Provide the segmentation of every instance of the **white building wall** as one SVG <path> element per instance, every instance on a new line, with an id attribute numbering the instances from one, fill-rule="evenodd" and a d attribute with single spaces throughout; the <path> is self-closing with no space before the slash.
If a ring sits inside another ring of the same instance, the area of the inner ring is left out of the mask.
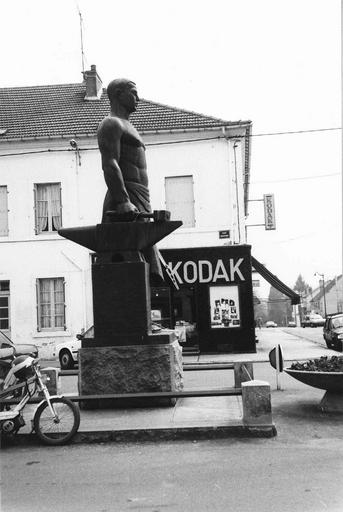
<path id="1" fill-rule="evenodd" d="M 194 180 L 195 222 L 195 228 L 181 228 L 159 243 L 160 248 L 207 246 L 239 242 L 239 236 L 237 224 L 236 192 L 235 177 L 232 173 L 234 168 L 233 145 L 232 140 L 220 139 L 153 146 L 147 140 L 147 158 L 152 208 L 157 209 L 165 209 L 165 188 L 164 181 L 165 177 L 192 175 Z M 238 162 L 237 169 L 239 197 L 239 203 L 243 205 L 242 170 L 242 162 Z M 231 239 L 219 239 L 219 230 L 231 230 Z M 244 217 L 241 218 L 241 243 L 243 243 L 244 231 Z M 244 210 L 241 205 L 240 215 L 244 215 Z"/>
<path id="2" fill-rule="evenodd" d="M 34 192 L 34 183 L 61 183 L 62 193 L 62 227 L 83 226 L 97 224 L 101 221 L 103 199 L 106 191 L 101 165 L 100 156 L 95 138 L 78 139 L 79 154 L 70 148 L 69 139 L 1 144 L 0 155 L 10 153 L 14 156 L 0 157 L 0 184 L 8 187 L 8 215 L 9 231 L 8 236 L 0 237 L 0 280 L 10 280 L 11 328 L 10 335 L 15 342 L 33 342 L 44 349 L 42 355 L 49 353 L 48 348 L 57 342 L 75 338 L 76 334 L 92 325 L 91 259 L 90 251 L 62 238 L 55 232 L 35 235 Z M 186 142 L 185 139 L 200 138 L 200 133 L 145 135 L 151 202 L 153 209 L 166 209 L 164 179 L 168 176 L 193 175 L 194 181 L 195 216 L 196 223 L 194 228 L 181 228 L 160 243 L 160 248 L 206 246 L 243 242 L 244 227 L 242 178 L 244 162 L 241 151 L 236 149 L 236 154 L 242 156 L 234 161 L 233 140 L 220 139 Z M 36 278 L 64 277 L 66 285 L 66 331 L 37 332 Z M 219 239 L 219 230 L 230 230 L 232 237 L 228 239 Z M 237 183 L 240 219 L 237 218 L 236 179 Z M 214 137 L 216 133 L 201 133 L 201 138 Z M 175 138 L 184 142 L 174 144 Z M 156 145 L 156 141 L 169 143 Z M 15 154 L 24 152 L 33 154 Z"/>

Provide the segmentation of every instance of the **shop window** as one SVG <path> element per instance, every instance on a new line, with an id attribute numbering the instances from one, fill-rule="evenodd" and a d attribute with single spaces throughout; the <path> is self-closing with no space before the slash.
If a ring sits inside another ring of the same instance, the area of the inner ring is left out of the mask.
<path id="1" fill-rule="evenodd" d="M 165 193 L 166 209 L 171 212 L 171 216 L 172 220 L 182 220 L 183 224 L 182 227 L 187 228 L 195 226 L 195 221 L 193 176 L 188 176 L 165 177 Z"/>
<path id="2" fill-rule="evenodd" d="M 53 330 L 65 330 L 65 283 L 63 278 L 45 278 L 41 279 L 37 279 L 36 286 L 37 284 L 37 311 L 38 331 Z"/>
<path id="3" fill-rule="evenodd" d="M 35 222 L 35 230 L 36 234 L 56 231 L 62 227 L 62 213 L 61 190 L 61 183 L 48 183 L 46 184 L 35 184 L 34 191 Z"/>
<path id="4" fill-rule="evenodd" d="M 7 186 L 0 186 L 0 236 L 7 236 L 8 234 L 8 202 L 7 197 L 8 195 Z"/>
<path id="5" fill-rule="evenodd" d="M 154 326 L 158 326 L 161 328 L 172 328 L 172 322 L 171 299 L 170 288 L 166 287 L 151 287 L 151 319 Z"/>
<path id="6" fill-rule="evenodd" d="M 192 287 L 184 287 L 177 291 L 173 290 L 173 312 L 175 320 L 175 329 L 178 333 L 179 337 L 179 341 L 181 344 L 192 345 L 198 345 L 199 341 L 198 330 L 196 320 L 196 298 L 195 289 Z"/>
<path id="7" fill-rule="evenodd" d="M 0 330 L 9 331 L 10 329 L 10 285 L 9 281 L 0 281 Z"/>

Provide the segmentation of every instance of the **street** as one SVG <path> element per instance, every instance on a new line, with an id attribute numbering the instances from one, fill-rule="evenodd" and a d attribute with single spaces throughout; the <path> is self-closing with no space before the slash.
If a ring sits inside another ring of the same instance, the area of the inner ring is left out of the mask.
<path id="1" fill-rule="evenodd" d="M 20 448 L 4 451 L 1 458 L 2 490 L 2 512 L 53 512 L 85 511 L 100 512 L 149 511 L 153 512 L 174 511 L 187 511 L 298 512 L 340 512 L 343 505 L 343 491 L 340 484 L 343 476 L 343 436 L 341 428 L 338 424 L 336 429 L 316 428 L 304 431 L 302 436 L 299 431 L 284 432 L 274 439 L 254 440 L 221 440 L 156 443 L 118 444 L 75 446 L 54 449 L 42 447 Z"/>
<path id="2" fill-rule="evenodd" d="M 276 389 L 275 372 L 269 363 L 254 364 L 254 378 L 271 382 L 273 417 L 277 430 L 277 436 L 269 439 L 224 439 L 177 441 L 167 441 L 73 445 L 59 448 L 10 446 L 1 451 L 1 512 L 69 511 L 124 512 L 132 510 L 145 512 L 184 511 L 300 512 L 340 512 L 343 508 L 343 490 L 340 484 L 343 477 L 343 435 L 341 414 L 322 414 L 317 409 L 324 392 L 300 383 L 286 374 L 282 374 L 283 391 Z M 300 344 L 321 355 L 330 354 L 322 340 L 322 329 L 278 328 L 258 331 L 260 351 L 263 346 L 266 354 L 275 343 L 284 344 L 286 349 L 294 352 Z M 196 387 L 204 378 L 208 387 L 229 384 L 233 377 L 231 371 L 185 372 L 185 386 Z M 76 377 L 63 377 L 63 387 L 72 389 L 76 382 Z"/>
<path id="3" fill-rule="evenodd" d="M 284 331 L 290 334 L 297 336 L 302 339 L 306 339 L 322 346 L 326 348 L 326 344 L 323 335 L 323 327 L 308 327 L 304 328 L 300 327 L 291 328 L 287 327 L 279 327 Z"/>

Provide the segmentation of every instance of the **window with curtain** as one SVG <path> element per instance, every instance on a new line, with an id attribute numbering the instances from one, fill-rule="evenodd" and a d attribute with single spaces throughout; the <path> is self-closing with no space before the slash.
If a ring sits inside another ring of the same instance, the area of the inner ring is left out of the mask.
<path id="1" fill-rule="evenodd" d="M 61 278 L 47 278 L 37 279 L 37 309 L 38 331 L 51 330 L 65 330 L 65 287 L 64 278 L 60 277 Z"/>
<path id="2" fill-rule="evenodd" d="M 35 228 L 36 234 L 48 232 L 56 231 L 62 227 L 62 213 L 61 190 L 61 183 L 48 183 L 46 184 L 35 184 L 34 192 L 35 198 Z"/>

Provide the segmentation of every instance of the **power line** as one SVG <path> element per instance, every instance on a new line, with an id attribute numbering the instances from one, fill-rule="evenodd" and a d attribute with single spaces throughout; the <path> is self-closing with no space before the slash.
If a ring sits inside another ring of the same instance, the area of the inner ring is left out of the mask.
<path id="1" fill-rule="evenodd" d="M 289 178 L 278 180 L 257 181 L 250 182 L 250 184 L 258 184 L 273 183 L 277 183 L 293 181 L 297 181 L 313 179 L 317 179 L 335 176 L 339 176 L 342 174 L 340 173 L 329 173 L 331 174 L 316 175 L 300 177 Z"/>
<path id="2" fill-rule="evenodd" d="M 295 131 L 275 132 L 255 134 L 250 134 L 231 136 L 224 136 L 206 137 L 193 139 L 189 139 L 170 141 L 166 141 L 145 143 L 146 146 L 150 146 L 167 145 L 175 144 L 190 143 L 202 141 L 214 140 L 227 139 L 225 140 L 234 139 L 241 139 L 254 137 L 267 136 L 282 135 L 299 134 L 319 132 L 341 130 L 341 128 L 321 128 L 323 129 L 303 130 Z M 45 150 L 41 150 L 26 152 L 0 154 L 0 157 L 11 156 L 15 156 L 40 153 L 49 152 L 66 151 L 70 151 L 70 149 L 53 149 L 49 148 Z M 94 147 L 84 148 L 79 148 L 79 151 L 91 151 L 98 150 L 98 146 Z M 297 179 L 309 179 L 312 177 L 306 177 L 304 178 L 294 178 Z M 253 182 L 256 183 L 265 183 L 263 182 Z M 290 182 L 293 179 L 289 179 Z M 286 179 L 281 181 L 287 181 Z"/>
<path id="3" fill-rule="evenodd" d="M 331 128 L 322 128 L 318 129 L 300 130 L 295 131 L 275 132 L 254 134 L 248 135 L 251 137 L 269 136 L 282 135 L 298 134 L 319 132 L 341 130 L 341 127 L 333 127 Z"/>

